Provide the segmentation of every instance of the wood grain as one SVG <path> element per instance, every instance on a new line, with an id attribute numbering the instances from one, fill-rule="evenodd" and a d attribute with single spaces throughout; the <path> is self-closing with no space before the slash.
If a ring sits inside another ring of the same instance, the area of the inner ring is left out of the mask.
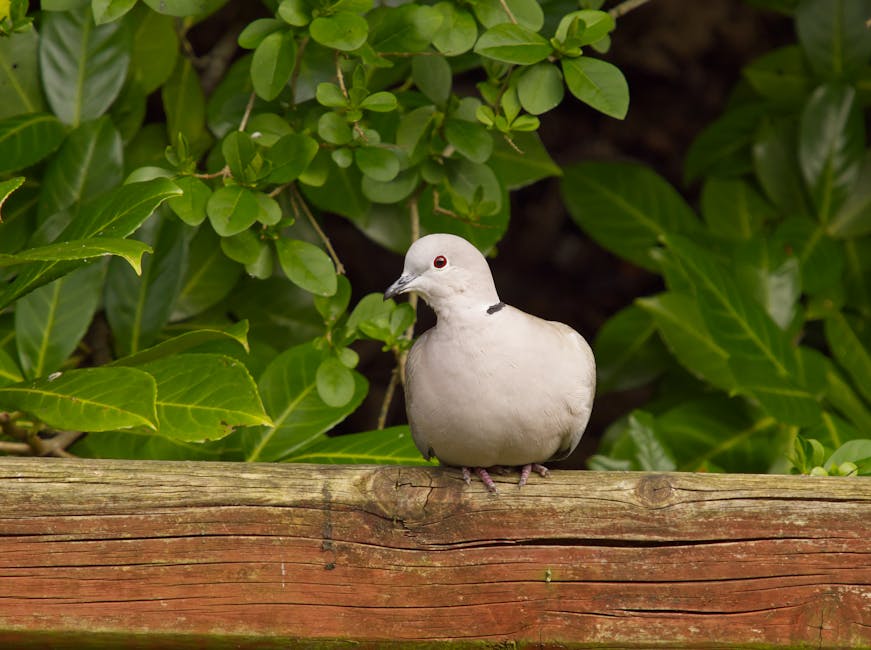
<path id="1" fill-rule="evenodd" d="M 334 646 L 356 641 L 364 647 L 436 645 L 447 640 L 498 647 L 870 647 L 871 638 L 871 480 L 858 479 L 738 475 L 558 472 L 518 490 L 512 477 L 501 479 L 499 496 L 490 496 L 478 482 L 467 488 L 456 471 L 440 468 L 110 461 L 0 458 L 0 647 L 285 647 L 294 643 Z"/>

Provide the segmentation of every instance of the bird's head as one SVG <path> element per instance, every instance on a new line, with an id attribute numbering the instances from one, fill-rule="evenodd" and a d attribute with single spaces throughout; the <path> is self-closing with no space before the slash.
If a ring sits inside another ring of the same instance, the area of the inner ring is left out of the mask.
<path id="1" fill-rule="evenodd" d="M 432 234 L 421 238 L 414 242 L 407 252 L 402 275 L 384 293 L 385 300 L 407 292 L 416 292 L 440 315 L 448 310 L 481 307 L 485 308 L 499 302 L 490 267 L 481 252 L 467 240 L 451 234 Z"/>

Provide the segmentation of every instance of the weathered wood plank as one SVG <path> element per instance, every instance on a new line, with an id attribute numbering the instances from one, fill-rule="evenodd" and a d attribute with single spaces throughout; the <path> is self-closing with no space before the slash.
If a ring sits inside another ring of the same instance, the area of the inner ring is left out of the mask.
<path id="1" fill-rule="evenodd" d="M 303 640 L 331 645 L 355 640 L 370 648 L 392 643 L 425 644 L 449 640 L 540 647 L 739 647 L 743 646 L 868 647 L 871 642 L 871 481 L 856 479 L 731 475 L 555 472 L 551 479 L 537 479 L 522 490 L 506 482 L 494 498 L 479 483 L 466 488 L 456 471 L 433 468 L 97 461 L 0 458 L 0 647 L 200 647 L 280 647 Z"/>

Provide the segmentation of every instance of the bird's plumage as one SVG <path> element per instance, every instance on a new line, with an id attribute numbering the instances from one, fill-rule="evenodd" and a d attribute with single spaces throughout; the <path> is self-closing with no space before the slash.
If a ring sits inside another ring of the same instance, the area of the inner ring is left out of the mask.
<path id="1" fill-rule="evenodd" d="M 422 238 L 409 247 L 402 276 L 386 293 L 387 297 L 416 290 L 436 312 L 437 324 L 417 339 L 407 359 L 405 388 L 407 412 L 414 440 L 424 457 L 435 456 L 446 465 L 487 468 L 497 465 L 513 466 L 540 463 L 567 455 L 576 447 L 590 417 L 595 388 L 595 365 L 591 349 L 582 336 L 563 323 L 543 320 L 500 302 L 488 264 L 482 254 L 466 240 L 452 235 L 438 234 Z"/>

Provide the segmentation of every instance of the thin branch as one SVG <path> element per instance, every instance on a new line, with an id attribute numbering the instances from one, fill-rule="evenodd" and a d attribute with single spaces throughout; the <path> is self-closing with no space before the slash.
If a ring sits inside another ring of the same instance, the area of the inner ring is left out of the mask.
<path id="1" fill-rule="evenodd" d="M 341 67 L 341 59 L 340 52 L 337 50 L 334 57 L 335 62 L 336 74 L 339 86 L 344 97 L 348 100 L 349 96 L 344 80 L 344 76 Z"/>
<path id="2" fill-rule="evenodd" d="M 399 379 L 399 367 L 395 366 L 391 374 L 390 380 L 386 389 L 380 410 L 376 426 L 377 430 L 382 430 L 386 427 L 386 422 L 390 406 L 392 402 Z"/>
<path id="3" fill-rule="evenodd" d="M 0 453 L 28 456 L 32 454 L 32 448 L 27 443 L 21 442 L 12 442 L 0 441 Z"/>
<path id="4" fill-rule="evenodd" d="M 631 11 L 649 2 L 649 0 L 622 0 L 624 1 L 609 10 L 609 14 L 615 19 L 621 17 Z"/>
<path id="5" fill-rule="evenodd" d="M 247 126 L 256 98 L 256 94 L 252 92 L 247 103 L 243 116 L 238 128 L 238 132 L 243 132 Z"/>
<path id="6" fill-rule="evenodd" d="M 499 0 L 501 6 L 503 10 L 506 14 L 509 19 L 513 24 L 519 23 L 508 6 L 506 0 Z"/>
<path id="7" fill-rule="evenodd" d="M 201 179 L 213 179 L 221 177 L 226 178 L 230 176 L 231 172 L 228 166 L 225 165 L 222 169 L 216 172 L 212 173 L 198 173 L 192 174 L 192 176 Z"/>
<path id="8" fill-rule="evenodd" d="M 341 275 L 345 275 L 345 269 L 325 232 L 322 230 L 314 216 L 308 207 L 304 199 L 296 186 L 292 187 L 292 198 L 297 202 L 297 206 L 305 215 L 325 246 L 335 265 L 337 274 Z"/>

